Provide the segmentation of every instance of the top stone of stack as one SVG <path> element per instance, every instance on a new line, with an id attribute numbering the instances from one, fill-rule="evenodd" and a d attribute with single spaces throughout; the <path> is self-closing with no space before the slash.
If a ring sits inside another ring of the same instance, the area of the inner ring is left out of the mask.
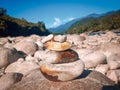
<path id="1" fill-rule="evenodd" d="M 51 34 L 49 35 L 42 40 L 43 43 L 45 43 L 45 48 L 50 49 L 48 50 L 59 51 L 63 51 L 67 50 L 71 48 L 72 44 L 69 40 L 68 42 L 67 39 L 66 35 L 58 35 L 54 36 Z"/>

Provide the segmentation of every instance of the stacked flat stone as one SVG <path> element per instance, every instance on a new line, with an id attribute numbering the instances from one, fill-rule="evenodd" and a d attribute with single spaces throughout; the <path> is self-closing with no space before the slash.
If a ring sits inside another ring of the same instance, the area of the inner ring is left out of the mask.
<path id="1" fill-rule="evenodd" d="M 46 37 L 41 41 L 43 42 L 46 49 L 48 49 L 48 50 L 45 54 L 44 59 L 41 65 L 40 70 L 47 79 L 54 81 L 65 81 L 72 80 L 76 78 L 81 75 L 84 69 L 84 63 L 79 59 L 78 55 L 74 50 L 70 49 L 72 45 L 72 42 L 68 41 L 67 42 L 67 37 L 64 35 L 58 35 L 56 36 L 50 35 Z"/>

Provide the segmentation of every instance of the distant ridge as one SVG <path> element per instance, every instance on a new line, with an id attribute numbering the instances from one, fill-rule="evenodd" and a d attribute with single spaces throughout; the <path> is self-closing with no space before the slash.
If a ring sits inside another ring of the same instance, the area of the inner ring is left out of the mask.
<path id="1" fill-rule="evenodd" d="M 64 34 L 71 26 L 72 25 L 78 21 L 79 21 L 84 18 L 89 17 L 97 17 L 101 16 L 101 14 L 97 14 L 93 13 L 94 14 L 91 14 L 87 16 L 82 18 L 78 18 L 68 22 L 57 27 L 53 28 L 49 28 L 49 31 L 53 33 L 57 34 L 61 33 L 59 34 Z"/>
<path id="2" fill-rule="evenodd" d="M 120 19 L 120 10 L 116 10 L 118 11 L 111 11 L 106 13 L 100 14 L 93 13 L 86 16 L 86 17 L 75 19 L 59 26 L 54 28 L 50 28 L 49 31 L 53 33 L 60 34 L 58 33 L 63 34 L 70 34 L 79 33 L 86 32 L 99 31 L 104 30 L 102 31 L 107 30 L 117 29 L 120 28 L 120 21 L 119 23 Z M 118 20 L 115 20 L 116 16 Z M 108 23 L 110 22 L 111 24 Z"/>
<path id="3" fill-rule="evenodd" d="M 49 28 L 49 31 L 53 33 L 60 34 L 58 33 L 62 34 L 65 33 L 66 30 L 73 24 L 77 21 L 81 19 L 75 19 L 73 20 L 68 22 L 57 27 L 53 28 Z"/>
<path id="4" fill-rule="evenodd" d="M 86 17 L 78 21 L 71 25 L 71 27 L 70 27 L 66 30 L 65 34 L 71 34 L 75 33 L 77 34 L 85 32 L 92 32 L 101 31 L 112 30 L 119 29 L 120 27 L 120 10 L 116 10 L 118 11 L 113 11 L 102 14 L 98 14 L 97 16 L 97 14 L 93 14 L 89 15 Z"/>

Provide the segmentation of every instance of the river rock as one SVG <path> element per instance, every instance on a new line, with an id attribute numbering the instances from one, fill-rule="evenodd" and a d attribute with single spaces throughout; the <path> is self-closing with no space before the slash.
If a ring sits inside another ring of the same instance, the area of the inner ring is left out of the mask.
<path id="1" fill-rule="evenodd" d="M 78 34 L 74 34 L 72 35 L 67 35 L 67 40 L 73 41 L 72 42 L 76 45 L 80 43 L 80 42 L 85 40 L 86 38 L 84 36 L 76 35 Z"/>
<path id="2" fill-rule="evenodd" d="M 6 67 L 8 65 L 13 62 L 17 61 L 17 59 L 21 57 L 20 55 L 15 48 L 6 48 L 2 46 L 0 46 L 0 68 Z"/>
<path id="3" fill-rule="evenodd" d="M 67 63 L 59 64 L 55 64 L 45 63 L 41 65 L 40 69 L 43 74 L 47 79 L 55 81 L 65 81 L 72 80 L 81 75 L 84 70 L 84 62 L 83 64 L 82 60 L 78 60 L 76 61 Z"/>
<path id="4" fill-rule="evenodd" d="M 112 69 L 119 69 L 120 67 L 120 61 L 108 61 L 109 68 Z"/>
<path id="5" fill-rule="evenodd" d="M 119 69 L 120 67 L 120 52 L 119 54 L 115 54 L 111 55 L 107 58 L 107 62 L 109 66 L 110 69 Z"/>
<path id="6" fill-rule="evenodd" d="M 26 41 L 28 40 L 23 40 L 19 42 L 14 45 L 15 48 L 19 51 L 21 51 L 27 54 L 31 54 L 35 53 L 35 52 L 38 48 L 37 44 L 33 43 L 35 42 Z"/>
<path id="7" fill-rule="evenodd" d="M 16 83 L 22 79 L 23 75 L 19 73 L 7 73 L 1 77 L 0 80 L 0 90 L 9 90 L 9 89 L 12 85 Z"/>
<path id="8" fill-rule="evenodd" d="M 75 61 L 79 58 L 77 53 L 73 50 L 71 49 L 67 49 L 69 50 L 61 51 L 50 51 L 46 52 L 44 57 L 43 60 L 48 63 L 67 63 Z"/>
<path id="9" fill-rule="evenodd" d="M 34 53 L 34 57 L 38 59 L 38 60 L 42 60 L 45 59 L 47 50 L 39 50 Z"/>
<path id="10" fill-rule="evenodd" d="M 41 40 L 42 43 L 46 43 L 46 42 L 51 40 L 55 37 L 53 36 L 55 35 L 51 34 L 45 37 Z"/>
<path id="11" fill-rule="evenodd" d="M 50 50 L 57 51 L 64 51 L 71 48 L 72 44 L 70 41 L 67 41 L 62 43 L 58 42 L 50 41 L 51 42 L 46 42 L 45 45 L 46 48 Z"/>
<path id="12" fill-rule="evenodd" d="M 97 65 L 106 63 L 106 57 L 103 53 L 93 52 L 94 53 L 90 53 L 83 57 L 82 59 L 85 64 L 86 69 L 87 68 L 96 67 Z"/>
<path id="13" fill-rule="evenodd" d="M 107 31 L 105 35 L 109 37 L 113 38 L 117 36 L 117 34 L 111 31 L 108 31 L 108 33 Z"/>
<path id="14" fill-rule="evenodd" d="M 108 64 L 99 64 L 101 65 L 97 65 L 97 68 L 96 66 L 95 71 L 101 72 L 102 74 L 106 75 L 109 69 L 109 68 Z"/>
<path id="15" fill-rule="evenodd" d="M 93 50 L 89 49 L 75 49 L 75 50 L 78 54 L 80 59 L 81 57 L 81 60 L 84 56 L 88 55 L 88 54 L 93 52 Z"/>
<path id="16" fill-rule="evenodd" d="M 0 38 L 0 45 L 2 45 L 2 46 L 8 42 L 8 38 Z"/>
<path id="17" fill-rule="evenodd" d="M 95 48 L 94 50 L 105 54 L 107 57 L 107 59 L 110 55 L 115 54 L 116 54 L 120 53 L 120 44 L 118 43 L 110 42 L 106 42 L 108 43 L 103 43 Z"/>
<path id="18" fill-rule="evenodd" d="M 44 48 L 44 44 L 39 40 L 38 40 L 35 42 L 38 46 L 39 50 L 45 49 Z"/>
<path id="19" fill-rule="evenodd" d="M 94 71 L 84 71 L 83 74 L 84 75 L 82 75 L 78 78 L 74 80 L 70 81 L 62 82 L 58 82 L 50 81 L 45 78 L 44 77 L 39 70 L 40 69 L 37 69 L 33 71 L 28 75 L 22 79 L 23 80 L 19 82 L 12 86 L 9 90 L 117 90 L 114 85 L 115 85 L 115 83 L 109 79 L 104 75 L 98 72 Z M 95 78 L 96 77 L 98 78 Z"/>
<path id="20" fill-rule="evenodd" d="M 55 38 L 54 39 L 55 41 L 63 43 L 64 42 L 67 40 L 67 36 L 65 35 L 57 35 L 53 37 Z"/>
<path id="21" fill-rule="evenodd" d="M 28 61 L 21 59 L 23 60 L 18 60 L 18 61 L 13 63 L 9 65 L 8 66 L 5 70 L 6 73 L 13 72 L 21 73 L 21 74 L 25 75 L 30 72 L 30 71 L 35 69 L 39 67 L 41 67 L 35 62 L 37 61 L 34 61 L 30 60 L 32 61 L 28 60 Z"/>
<path id="22" fill-rule="evenodd" d="M 17 37 L 16 37 L 14 41 L 16 42 L 14 43 L 17 43 L 25 39 L 25 37 L 23 36 L 19 36 Z"/>
<path id="23" fill-rule="evenodd" d="M 41 40 L 41 37 L 39 35 L 33 34 L 28 38 L 32 39 L 33 42 L 36 42 L 37 40 Z"/>
<path id="24" fill-rule="evenodd" d="M 111 70 L 107 72 L 107 77 L 114 81 L 115 82 L 117 83 L 115 84 L 120 84 L 120 69 L 116 69 L 118 70 Z"/>

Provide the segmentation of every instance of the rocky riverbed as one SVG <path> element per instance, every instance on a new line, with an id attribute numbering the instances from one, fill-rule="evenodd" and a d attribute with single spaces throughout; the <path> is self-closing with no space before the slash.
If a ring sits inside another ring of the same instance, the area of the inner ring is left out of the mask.
<path id="1" fill-rule="evenodd" d="M 44 36 L 32 35 L 28 37 L 18 36 L 20 37 L 4 37 L 0 38 L 0 85 L 1 89 L 0 90 L 119 90 L 120 88 L 120 36 L 110 31 L 105 34 L 94 35 L 90 36 L 84 33 L 79 35 L 74 34 L 72 35 L 53 35 L 51 34 L 47 36 Z"/>

